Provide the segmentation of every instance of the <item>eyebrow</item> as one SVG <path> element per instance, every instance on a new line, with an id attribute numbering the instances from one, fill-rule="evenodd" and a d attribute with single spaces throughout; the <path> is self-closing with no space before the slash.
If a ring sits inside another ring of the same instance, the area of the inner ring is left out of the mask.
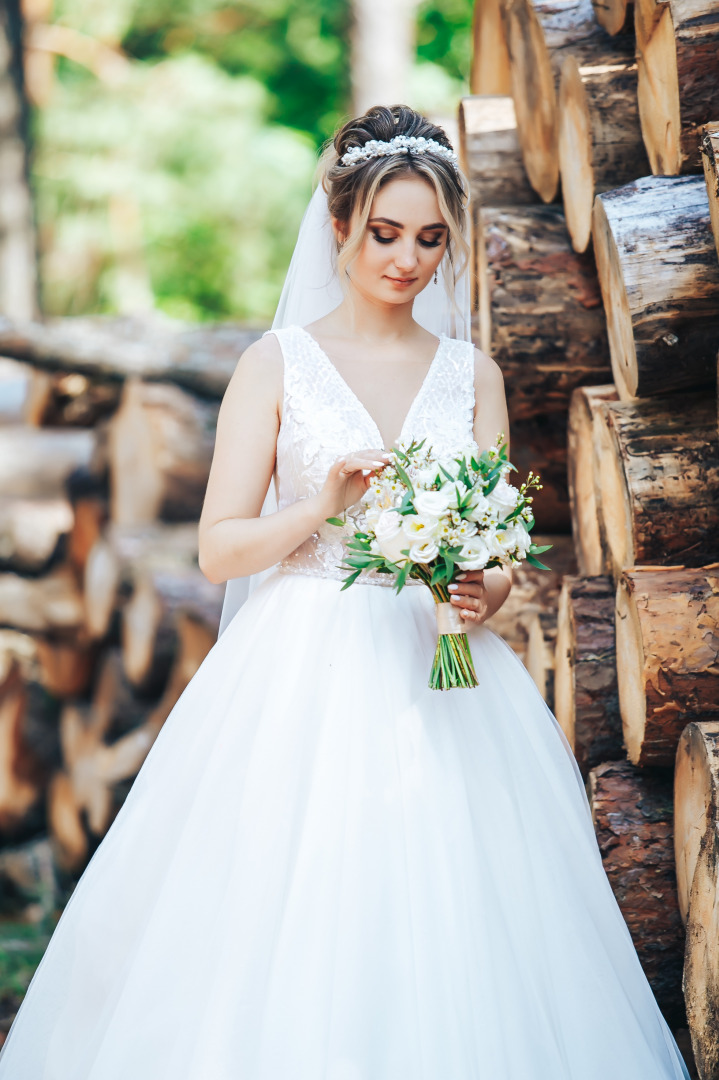
<path id="1" fill-rule="evenodd" d="M 383 217 L 377 217 L 379 218 L 368 219 L 368 224 L 375 222 L 381 222 L 401 229 L 405 227 L 400 223 Z M 419 231 L 424 231 L 432 229 L 441 229 L 445 230 L 449 227 L 443 223 L 434 223 L 434 224 L 423 226 Z"/>

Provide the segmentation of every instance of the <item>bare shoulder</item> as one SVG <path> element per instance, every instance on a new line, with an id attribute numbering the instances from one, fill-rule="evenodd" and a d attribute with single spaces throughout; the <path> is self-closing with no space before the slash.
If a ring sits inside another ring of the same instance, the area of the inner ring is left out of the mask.
<path id="1" fill-rule="evenodd" d="M 277 336 L 273 334 L 265 334 L 246 347 L 239 357 L 225 396 L 231 398 L 249 396 L 277 400 L 281 397 L 283 380 L 283 356 Z"/>
<path id="2" fill-rule="evenodd" d="M 475 390 L 480 391 L 486 391 L 503 392 L 504 380 L 502 371 L 498 363 L 492 357 L 475 346 L 474 351 L 474 372 Z"/>

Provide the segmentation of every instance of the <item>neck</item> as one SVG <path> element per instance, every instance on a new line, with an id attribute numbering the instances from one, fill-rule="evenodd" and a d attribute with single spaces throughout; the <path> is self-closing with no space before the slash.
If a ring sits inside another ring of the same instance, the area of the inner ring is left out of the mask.
<path id="1" fill-rule="evenodd" d="M 389 343 L 404 339 L 415 334 L 419 328 L 413 317 L 413 298 L 403 303 L 391 304 L 377 299 L 362 292 L 350 281 L 349 286 L 349 294 L 331 314 L 332 330 L 340 336 L 348 335 L 371 344 Z"/>

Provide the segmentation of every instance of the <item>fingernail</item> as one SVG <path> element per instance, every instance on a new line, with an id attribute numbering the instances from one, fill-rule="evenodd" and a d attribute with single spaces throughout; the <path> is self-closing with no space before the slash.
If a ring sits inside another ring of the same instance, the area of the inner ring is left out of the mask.
<path id="1" fill-rule="evenodd" d="M 447 587 L 450 591 L 454 591 L 458 590 L 459 586 L 456 584 L 451 584 Z"/>
<path id="2" fill-rule="evenodd" d="M 385 463 L 382 461 L 373 461 L 373 465 L 378 468 L 383 468 Z"/>
<path id="3" fill-rule="evenodd" d="M 463 580 L 467 577 L 466 573 L 461 573 L 457 575 L 457 580 Z"/>
<path id="4" fill-rule="evenodd" d="M 471 613 L 470 612 L 470 611 L 466 609 L 462 609 L 461 614 L 461 615 L 465 617 L 469 617 Z"/>

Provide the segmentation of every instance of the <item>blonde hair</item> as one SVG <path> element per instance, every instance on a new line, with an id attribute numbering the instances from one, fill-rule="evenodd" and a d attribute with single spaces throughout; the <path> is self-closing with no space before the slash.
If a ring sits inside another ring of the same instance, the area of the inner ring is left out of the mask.
<path id="1" fill-rule="evenodd" d="M 441 262 L 447 262 L 445 273 L 451 305 L 455 314 L 460 315 L 455 295 L 455 285 L 467 267 L 470 255 L 468 214 L 469 184 L 462 172 L 443 156 L 429 151 L 419 154 L 393 154 L 365 159 L 354 165 L 343 165 L 340 159 L 351 147 L 362 146 L 372 140 L 389 141 L 397 134 L 432 139 L 449 149 L 453 148 L 444 130 L 407 106 L 373 106 L 363 115 L 344 124 L 322 151 L 317 169 L 316 178 L 327 192 L 329 213 L 349 230 L 350 220 L 356 209 L 359 217 L 356 227 L 337 248 L 335 255 L 338 278 L 345 296 L 349 297 L 348 272 L 362 246 L 373 201 L 380 188 L 393 179 L 410 176 L 422 178 L 434 188 L 441 212 L 448 226 L 446 249 Z"/>

